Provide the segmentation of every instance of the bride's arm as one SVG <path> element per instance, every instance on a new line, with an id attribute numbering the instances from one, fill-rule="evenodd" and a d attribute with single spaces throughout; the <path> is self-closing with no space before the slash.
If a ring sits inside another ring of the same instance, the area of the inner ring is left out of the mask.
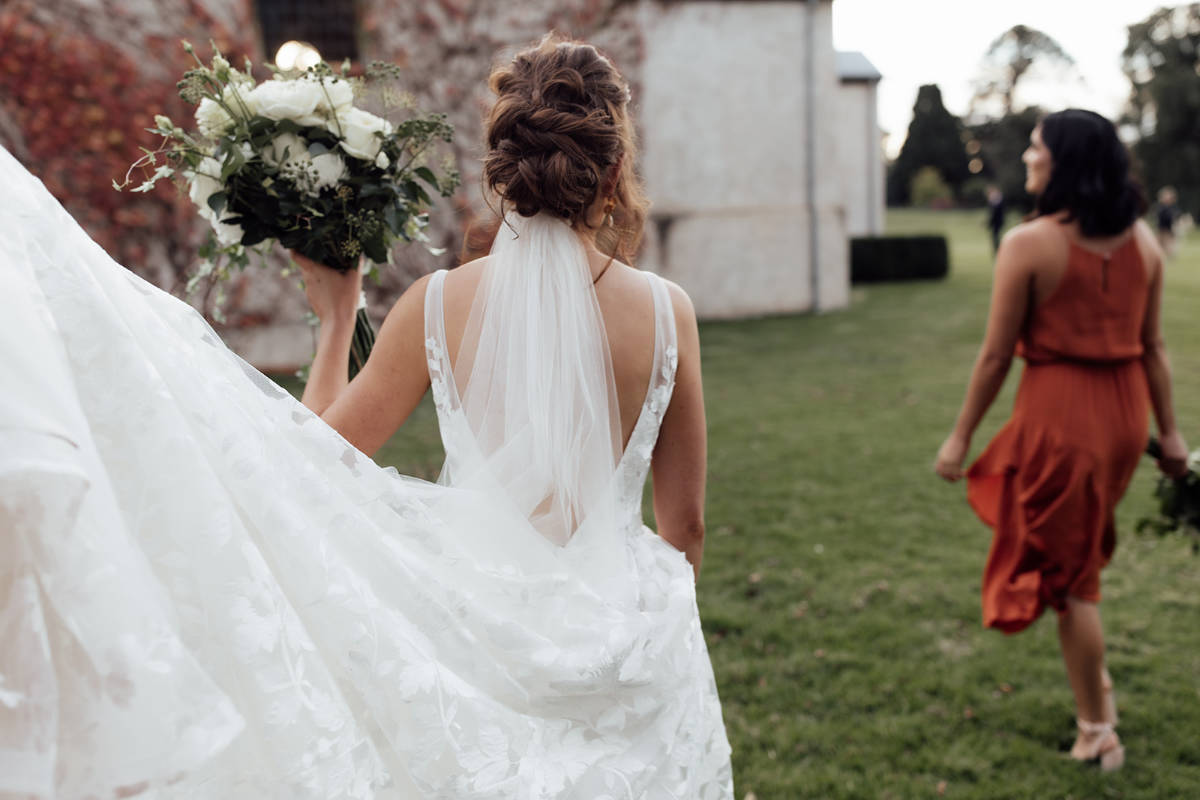
<path id="1" fill-rule="evenodd" d="M 348 354 L 355 318 L 360 282 L 310 262 L 301 265 L 305 275 L 306 291 L 321 324 L 316 353 L 302 402 L 319 415 L 353 445 L 368 455 L 373 455 L 408 417 L 430 385 L 424 349 L 424 298 L 428 277 L 418 279 L 396 302 L 379 331 L 368 361 L 352 381 L 347 382 Z"/>
<path id="2" fill-rule="evenodd" d="M 654 516 L 658 533 L 687 556 L 698 578 L 701 564 L 705 534 L 704 513 L 706 470 L 706 426 L 700 364 L 699 337 L 694 309 L 686 293 L 676 285 L 668 283 L 675 312 L 678 344 L 678 364 L 674 391 L 662 424 L 652 459 Z"/>
<path id="3" fill-rule="evenodd" d="M 340 273 L 294 252 L 292 258 L 300 268 L 308 301 L 320 323 L 316 351 L 301 402 L 318 414 L 322 414 L 347 385 L 350 345 L 354 330 L 358 300 L 361 292 L 361 273 L 357 270 Z"/>

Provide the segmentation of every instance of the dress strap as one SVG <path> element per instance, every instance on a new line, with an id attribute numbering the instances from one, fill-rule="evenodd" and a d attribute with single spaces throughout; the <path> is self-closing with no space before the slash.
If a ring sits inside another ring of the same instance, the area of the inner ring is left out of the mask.
<path id="1" fill-rule="evenodd" d="M 677 334 L 673 306 L 666 283 L 659 275 L 649 272 L 643 272 L 651 288 L 654 301 L 656 339 L 655 344 L 654 371 L 650 385 L 673 385 L 678 360 L 677 349 Z"/>
<path id="2" fill-rule="evenodd" d="M 447 271 L 443 269 L 432 273 L 426 289 L 424 309 L 424 326 L 426 359 L 436 406 L 440 412 L 448 411 L 452 407 L 457 407 L 459 402 L 453 380 L 453 374 L 448 351 L 445 326 L 443 291 L 444 281 Z"/>

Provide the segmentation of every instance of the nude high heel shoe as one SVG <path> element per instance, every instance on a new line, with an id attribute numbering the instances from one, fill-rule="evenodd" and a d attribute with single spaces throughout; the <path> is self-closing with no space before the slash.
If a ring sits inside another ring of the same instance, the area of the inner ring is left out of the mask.
<path id="1" fill-rule="evenodd" d="M 1098 762 L 1101 771 L 1107 772 L 1117 770 L 1123 765 L 1125 752 L 1111 722 L 1093 722 L 1077 719 L 1079 734 L 1070 752 L 1070 757 L 1078 761 L 1087 762 Z"/>

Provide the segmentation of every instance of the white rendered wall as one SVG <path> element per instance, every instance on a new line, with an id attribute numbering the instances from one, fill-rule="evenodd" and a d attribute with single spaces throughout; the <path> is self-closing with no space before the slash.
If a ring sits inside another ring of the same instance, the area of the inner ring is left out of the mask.
<path id="1" fill-rule="evenodd" d="M 847 235 L 852 236 L 881 235 L 884 228 L 884 173 L 881 134 L 879 130 L 876 111 L 876 84 L 864 82 L 843 83 L 840 90 L 838 134 L 846 213 Z"/>
<path id="2" fill-rule="evenodd" d="M 645 60 L 642 67 L 642 93 L 636 104 L 642 125 L 645 176 L 655 219 L 645 265 L 682 284 L 688 291 L 702 316 L 713 318 L 808 310 L 813 308 L 811 211 L 807 170 L 806 26 L 810 13 L 813 21 L 815 198 L 819 304 L 822 311 L 848 303 L 847 246 L 835 124 L 840 97 L 832 44 L 832 3 L 826 2 L 697 2 L 644 5 Z"/>

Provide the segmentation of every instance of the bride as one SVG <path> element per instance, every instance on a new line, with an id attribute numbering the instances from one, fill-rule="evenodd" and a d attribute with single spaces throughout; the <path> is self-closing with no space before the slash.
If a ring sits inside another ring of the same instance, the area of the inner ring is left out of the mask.
<path id="1" fill-rule="evenodd" d="M 489 256 L 419 281 L 395 303 L 365 369 L 347 385 L 344 375 L 359 281 L 302 261 L 308 295 L 322 326 L 303 406 L 227 350 L 195 311 L 113 263 L 17 161 L 0 149 L 0 377 L 0 760 L 0 797 L 341 798 L 732 798 L 730 753 L 695 601 L 703 534 L 705 434 L 695 313 L 681 289 L 624 264 L 639 238 L 646 205 L 636 178 L 627 86 L 607 60 L 586 44 L 546 39 L 494 72 L 484 174 L 503 215 Z M 402 476 L 369 460 L 431 387 L 448 460 L 437 485 Z M 641 524 L 641 487 L 652 468 L 657 535 Z"/>

